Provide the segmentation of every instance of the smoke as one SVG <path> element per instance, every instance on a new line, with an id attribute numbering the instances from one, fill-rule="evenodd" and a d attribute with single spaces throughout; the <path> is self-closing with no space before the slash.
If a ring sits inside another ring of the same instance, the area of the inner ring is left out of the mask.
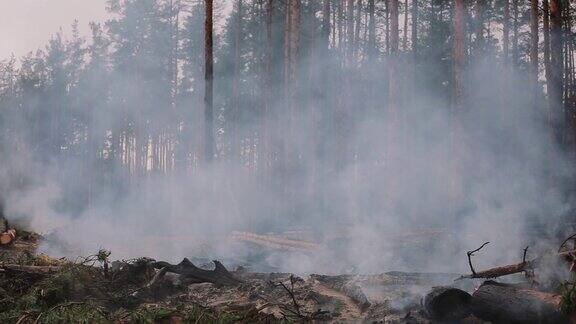
<path id="1" fill-rule="evenodd" d="M 567 155 L 556 143 L 546 119 L 545 104 L 535 105 L 522 71 L 503 74 L 501 65 L 489 57 L 470 64 L 467 69 L 466 105 L 459 111 L 452 111 L 447 97 L 423 83 L 429 70 L 405 58 L 401 62 L 399 86 L 402 91 L 397 123 L 391 123 L 387 95 L 387 62 L 369 62 L 356 73 L 342 74 L 335 80 L 321 79 L 326 67 L 340 65 L 335 55 L 318 62 L 310 71 L 312 85 L 319 100 L 299 100 L 296 120 L 289 131 L 285 126 L 285 102 L 277 95 L 268 122 L 273 147 L 293 148 L 292 161 L 298 166 L 271 173 L 269 182 L 262 181 L 257 172 L 223 154 L 218 162 L 162 173 L 152 173 L 129 180 L 119 189 L 95 185 L 93 199 L 77 208 L 71 208 L 76 198 L 69 189 L 86 190 L 90 178 L 125 177 L 122 168 L 106 174 L 99 163 L 87 167 L 81 158 L 72 157 L 64 159 L 53 156 L 39 161 L 27 147 L 2 157 L 0 187 L 8 217 L 26 220 L 32 229 L 49 235 L 51 240 L 42 248 L 49 253 L 72 256 L 91 253 L 100 248 L 111 249 L 115 258 L 151 257 L 173 261 L 186 257 L 223 258 L 231 263 L 252 263 L 256 269 L 274 268 L 281 271 L 338 273 L 345 272 L 371 273 L 395 270 L 466 272 L 467 268 L 466 252 L 488 241 L 492 242 L 477 257 L 478 268 L 521 260 L 523 248 L 531 244 L 533 253 L 553 247 L 572 206 L 564 186 L 574 175 Z M 254 251 L 230 239 L 230 233 L 236 230 L 262 233 L 292 230 L 309 231 L 322 248 L 312 253 L 278 252 L 255 256 Z M 112 82 L 115 88 L 127 89 L 127 99 L 120 105 L 122 112 L 115 116 L 105 109 L 92 111 L 91 118 L 101 134 L 111 131 L 114 117 L 147 114 L 147 120 L 165 120 L 165 110 L 157 108 L 130 75 L 113 70 Z M 341 116 L 325 117 L 343 106 L 334 99 L 345 90 L 344 132 L 339 131 Z M 218 138 L 221 152 L 227 152 L 229 130 L 225 123 Z M 226 96 L 224 85 L 231 81 L 225 76 L 216 83 L 217 96 Z M 239 127 L 241 133 L 251 129 L 254 122 L 250 119 Z M 311 128 L 311 110 L 323 117 Z M 182 146 L 193 146 L 197 139 L 184 138 Z M 282 83 L 275 82 L 272 93 L 282 93 Z M 191 100 L 193 109 L 203 108 L 198 101 Z M 306 94 L 305 85 L 297 93 Z M 321 140 L 324 149 L 315 148 Z M 259 150 L 257 142 L 249 148 Z M 344 79 L 345 87 L 337 86 Z M 327 82 L 325 88 L 316 85 Z"/>

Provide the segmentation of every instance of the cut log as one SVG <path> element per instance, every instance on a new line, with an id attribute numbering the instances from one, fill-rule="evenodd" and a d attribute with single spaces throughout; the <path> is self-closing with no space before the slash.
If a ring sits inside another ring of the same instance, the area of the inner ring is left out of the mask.
<path id="1" fill-rule="evenodd" d="M 476 272 L 470 275 L 464 275 L 456 280 L 465 279 L 491 279 L 503 276 L 534 270 L 538 264 L 539 259 L 534 260 L 528 261 L 515 264 L 498 267 L 493 268 L 482 271 Z"/>
<path id="2" fill-rule="evenodd" d="M 559 307 L 562 296 L 511 285 L 498 283 L 493 281 L 486 281 L 472 294 L 472 310 L 474 315 L 481 319 L 495 323 L 569 323 L 568 317 L 561 312 Z"/>
<path id="3" fill-rule="evenodd" d="M 435 287 L 424 297 L 424 306 L 428 315 L 433 319 L 440 321 L 454 321 L 462 319 L 469 316 L 471 313 L 471 306 L 472 296 L 463 290 L 451 287 Z"/>
<path id="4" fill-rule="evenodd" d="M 155 262 L 152 264 L 154 268 L 159 269 L 165 268 L 165 271 L 178 274 L 184 277 L 188 282 L 195 283 L 206 283 L 204 282 L 212 283 L 218 286 L 234 286 L 239 284 L 242 282 L 233 276 L 219 261 L 213 261 L 215 268 L 214 270 L 207 270 L 196 267 L 189 259 L 184 258 L 183 261 L 176 265 L 171 264 L 163 261 Z"/>
<path id="5" fill-rule="evenodd" d="M 14 242 L 16 238 L 16 231 L 13 229 L 11 229 L 7 231 L 0 234 L 0 245 L 8 245 Z"/>

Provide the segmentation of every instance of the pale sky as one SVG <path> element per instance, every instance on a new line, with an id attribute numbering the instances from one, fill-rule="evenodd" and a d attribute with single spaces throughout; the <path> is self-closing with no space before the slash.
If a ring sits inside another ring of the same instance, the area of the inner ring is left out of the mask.
<path id="1" fill-rule="evenodd" d="M 69 35 L 70 27 L 74 20 L 78 18 L 81 31 L 84 35 L 89 35 L 89 21 L 104 21 L 106 17 L 105 4 L 107 0 L 0 0 L 0 60 L 8 58 L 13 52 L 17 57 L 44 46 L 52 35 L 58 32 L 63 27 L 64 33 Z"/>

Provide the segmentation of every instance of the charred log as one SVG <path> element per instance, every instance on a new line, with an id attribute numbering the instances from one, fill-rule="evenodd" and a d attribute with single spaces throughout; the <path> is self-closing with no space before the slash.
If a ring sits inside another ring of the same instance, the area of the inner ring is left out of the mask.
<path id="1" fill-rule="evenodd" d="M 492 281 L 486 281 L 472 294 L 472 310 L 474 315 L 479 318 L 496 323 L 569 323 L 568 317 L 560 311 L 560 307 L 561 296 L 506 284 L 503 284 Z"/>
<path id="2" fill-rule="evenodd" d="M 179 274 L 188 282 L 193 283 L 206 283 L 204 282 L 212 283 L 218 286 L 234 286 L 239 284 L 242 282 L 233 276 L 219 261 L 213 261 L 215 268 L 214 270 L 208 270 L 202 269 L 196 266 L 188 259 L 184 258 L 179 264 L 175 265 L 162 261 L 154 262 L 153 261 L 152 266 L 157 269 L 166 269 L 163 271 Z"/>
<path id="3" fill-rule="evenodd" d="M 451 287 L 436 287 L 424 297 L 424 306 L 428 315 L 433 319 L 441 321 L 450 321 L 462 319 L 470 315 L 471 313 L 471 306 L 472 296 L 463 290 Z"/>

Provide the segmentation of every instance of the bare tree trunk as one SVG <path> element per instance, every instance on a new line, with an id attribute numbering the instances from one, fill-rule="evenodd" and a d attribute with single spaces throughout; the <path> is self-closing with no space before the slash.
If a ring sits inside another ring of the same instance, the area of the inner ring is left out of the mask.
<path id="1" fill-rule="evenodd" d="M 331 0 L 324 0 L 323 7 L 322 33 L 323 50 L 328 51 L 329 47 L 329 42 L 331 27 L 331 23 L 330 19 L 331 15 Z"/>
<path id="2" fill-rule="evenodd" d="M 272 63 L 273 47 L 272 40 L 273 4 L 273 0 L 266 0 L 265 22 L 266 36 L 265 72 L 263 89 L 264 93 L 263 98 L 264 99 L 263 108 L 261 116 L 260 145 L 259 151 L 260 155 L 259 160 L 262 178 L 262 179 L 265 184 L 268 179 L 270 144 L 268 122 L 269 115 L 270 115 L 272 95 Z"/>
<path id="3" fill-rule="evenodd" d="M 355 22 L 354 39 L 353 56 L 354 58 L 358 57 L 360 44 L 361 22 L 362 14 L 363 0 L 357 0 L 357 4 Z"/>
<path id="4" fill-rule="evenodd" d="M 412 51 L 414 60 L 416 60 L 418 56 L 418 0 L 412 0 L 412 28 L 411 33 Z"/>
<path id="5" fill-rule="evenodd" d="M 398 63 L 399 41 L 399 0 L 389 0 L 390 18 L 390 50 L 388 72 L 388 155 L 388 159 L 393 158 L 394 153 L 393 148 L 397 139 L 399 91 L 398 86 Z"/>
<path id="6" fill-rule="evenodd" d="M 550 11 L 549 0 L 543 0 L 543 21 L 544 53 L 544 60 L 545 74 L 547 82 L 550 82 L 551 78 L 551 73 L 550 50 Z M 551 102 L 550 89 L 547 90 L 548 95 L 547 106 L 547 118 L 549 123 L 553 122 L 552 121 L 551 107 L 553 106 Z"/>
<path id="7" fill-rule="evenodd" d="M 369 14 L 369 33 L 368 50 L 368 54 L 371 59 L 374 59 L 376 52 L 376 32 L 375 9 L 375 0 L 369 0 L 368 6 Z"/>
<path id="8" fill-rule="evenodd" d="M 385 20 L 385 34 L 386 39 L 385 48 L 385 52 L 386 54 L 390 54 L 390 1 L 392 0 L 384 0 L 385 2 L 386 19 Z"/>
<path id="9" fill-rule="evenodd" d="M 465 39 L 466 41 L 465 24 L 466 15 L 465 6 L 465 0 L 455 0 L 454 21 L 454 36 L 453 69 L 453 89 L 451 110 L 450 117 L 450 135 L 449 142 L 450 162 L 448 184 L 450 196 L 449 207 L 449 213 L 450 217 L 454 217 L 456 213 L 457 204 L 461 196 L 461 190 L 458 188 L 456 180 L 459 174 L 458 156 L 461 150 L 460 139 L 460 113 L 464 105 L 464 76 L 465 54 Z"/>
<path id="10" fill-rule="evenodd" d="M 475 43 L 475 54 L 477 58 L 481 58 L 484 48 L 484 14 L 485 10 L 486 0 L 476 0 L 476 21 L 475 28 L 476 26 L 475 32 L 476 36 Z"/>
<path id="11" fill-rule="evenodd" d="M 509 60 L 509 47 L 510 25 L 510 0 L 503 0 L 504 2 L 503 7 L 504 5 L 503 27 L 503 60 L 506 65 L 508 64 Z"/>
<path id="12" fill-rule="evenodd" d="M 538 94 L 538 67 L 539 63 L 538 59 L 539 41 L 539 30 L 538 26 L 539 22 L 538 7 L 538 0 L 531 0 L 531 37 L 530 60 L 530 74 L 534 104 L 537 104 Z"/>
<path id="13" fill-rule="evenodd" d="M 453 103 L 453 109 L 460 109 L 463 102 L 463 72 L 465 60 L 465 7 L 464 0 L 455 0 L 455 7 L 454 30 L 455 35 L 454 42 L 454 66 Z"/>
<path id="14" fill-rule="evenodd" d="M 563 75 L 563 28 L 562 5 L 562 0 L 550 0 L 550 74 L 550 78 L 548 81 L 548 92 L 553 118 L 555 123 L 559 123 L 564 126 L 569 126 L 566 124 L 570 117 L 566 115 L 562 116 Z"/>
<path id="15" fill-rule="evenodd" d="M 213 161 L 215 150 L 214 125 L 213 112 L 213 81 L 214 77 L 213 72 L 213 0 L 205 0 L 205 92 L 204 101 L 205 109 L 204 113 L 205 125 L 205 133 L 204 158 L 207 163 Z"/>
<path id="16" fill-rule="evenodd" d="M 408 16 L 409 8 L 409 0 L 405 0 L 404 3 L 404 13 L 403 40 L 403 48 L 406 53 L 408 50 L 408 22 L 409 14 Z"/>
<path id="17" fill-rule="evenodd" d="M 231 161 L 237 161 L 240 159 L 241 145 L 241 136 L 239 129 L 240 102 L 240 93 L 239 89 L 241 64 L 241 38 L 242 32 L 243 0 L 236 0 L 236 7 L 237 15 L 236 28 L 234 38 L 234 66 L 232 90 L 232 111 L 230 123 L 231 123 Z"/>
<path id="18" fill-rule="evenodd" d="M 397 0 L 390 0 L 389 3 L 390 14 L 391 18 L 390 23 L 390 53 L 389 76 L 389 109 L 393 117 L 396 114 L 397 102 L 398 97 L 397 88 L 397 59 L 399 48 L 399 1 Z"/>
<path id="19" fill-rule="evenodd" d="M 354 41 L 354 0 L 348 0 L 347 9 L 347 19 L 346 17 L 347 25 L 347 53 L 348 65 L 351 66 L 354 61 L 355 46 Z"/>
<path id="20" fill-rule="evenodd" d="M 518 43 L 519 39 L 519 17 L 518 0 L 512 0 L 513 8 L 513 14 L 514 16 L 513 21 L 512 52 L 512 61 L 514 66 L 518 65 L 519 55 Z"/>
<path id="21" fill-rule="evenodd" d="M 344 56 L 345 51 L 344 38 L 344 11 L 344 5 L 343 1 L 338 1 L 338 44 L 339 50 L 341 55 Z"/>
<path id="22" fill-rule="evenodd" d="M 288 133 L 285 135 L 292 137 L 294 134 L 294 128 L 297 116 L 295 97 L 297 61 L 299 49 L 300 29 L 300 14 L 301 0 L 288 0 L 286 4 L 287 5 L 285 35 L 285 69 L 284 73 L 285 83 L 285 92 L 288 114 Z M 293 158 L 292 154 L 287 154 L 289 155 L 288 159 Z"/>

